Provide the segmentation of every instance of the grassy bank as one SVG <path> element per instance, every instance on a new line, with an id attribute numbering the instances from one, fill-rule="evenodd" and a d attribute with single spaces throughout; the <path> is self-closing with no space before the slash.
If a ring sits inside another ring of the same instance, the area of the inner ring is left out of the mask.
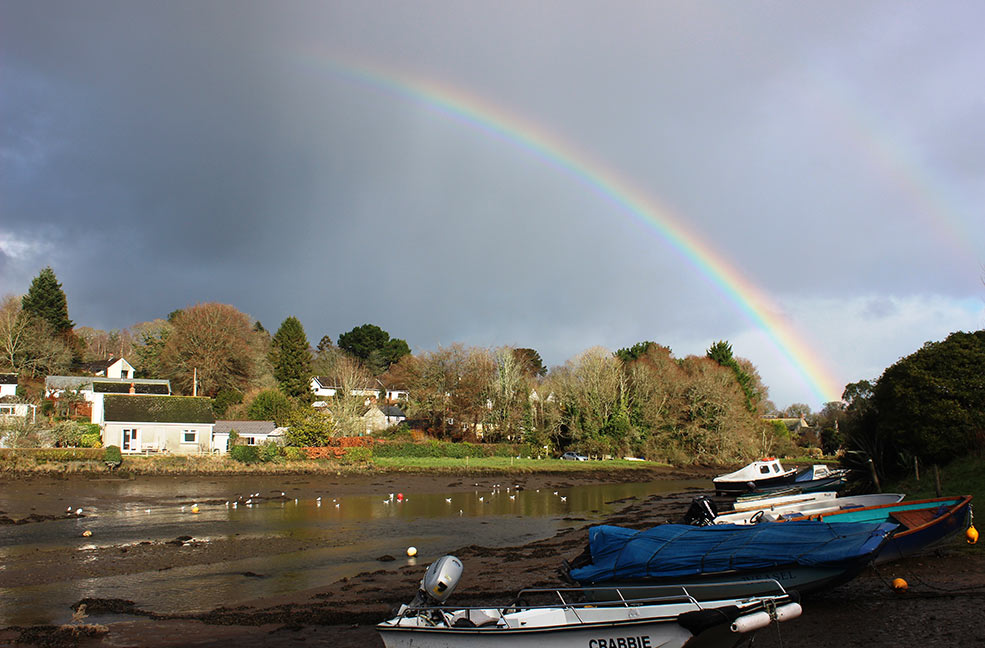
<path id="1" fill-rule="evenodd" d="M 551 459 L 521 459 L 497 456 L 456 458 L 446 457 L 375 457 L 368 461 L 346 463 L 332 460 L 286 460 L 282 458 L 273 461 L 245 464 L 225 456 L 186 456 L 174 455 L 125 457 L 119 468 L 110 468 L 100 459 L 85 459 L 74 456 L 53 460 L 47 455 L 6 453 L 0 456 L 0 475 L 43 474 L 194 475 L 244 474 L 317 474 L 391 472 L 433 472 L 447 474 L 494 473 L 579 472 L 616 471 L 622 472 L 650 470 L 669 466 L 653 462 L 617 460 L 580 462 Z"/>
<path id="2" fill-rule="evenodd" d="M 954 461 L 940 469 L 942 492 L 944 496 L 970 494 L 983 510 L 985 510 L 985 473 L 982 468 L 985 461 L 981 456 L 973 454 Z M 909 500 L 936 497 L 935 477 L 931 466 L 920 466 L 920 480 L 912 473 L 907 478 L 883 487 L 883 491 L 906 493 Z"/>

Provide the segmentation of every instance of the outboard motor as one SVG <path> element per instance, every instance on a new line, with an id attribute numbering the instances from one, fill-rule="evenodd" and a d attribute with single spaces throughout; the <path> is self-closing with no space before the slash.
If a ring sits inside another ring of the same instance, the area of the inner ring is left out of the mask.
<path id="1" fill-rule="evenodd" d="M 712 525 L 715 518 L 718 514 L 716 506 L 709 496 L 700 496 L 693 499 L 689 508 L 682 520 L 682 524 L 687 524 L 695 526 L 703 526 Z"/>
<path id="2" fill-rule="evenodd" d="M 418 592 L 410 604 L 402 605 L 394 611 L 395 616 L 403 616 L 408 610 L 415 611 L 413 615 L 425 618 L 430 618 L 435 622 L 440 621 L 441 616 L 439 611 L 425 609 L 439 606 L 447 600 L 458 584 L 463 572 L 463 564 L 457 557 L 446 555 L 432 563 L 428 568 L 420 583 Z"/>

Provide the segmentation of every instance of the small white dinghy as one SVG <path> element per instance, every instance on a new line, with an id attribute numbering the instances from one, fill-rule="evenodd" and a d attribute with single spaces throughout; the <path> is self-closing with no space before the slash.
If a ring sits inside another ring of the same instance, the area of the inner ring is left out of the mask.
<path id="1" fill-rule="evenodd" d="M 784 621 L 801 615 L 801 605 L 774 580 L 735 583 L 727 598 L 722 598 L 722 584 L 716 584 L 717 599 L 703 600 L 702 585 L 536 589 L 523 590 L 507 607 L 458 608 L 442 606 L 455 588 L 462 574 L 462 564 L 455 556 L 445 556 L 428 567 L 414 602 L 401 606 L 395 617 L 376 626 L 387 648 L 501 648 L 505 647 L 556 648 L 575 646 L 590 648 L 722 648 L 742 645 L 759 629 L 775 621 Z M 634 589 L 648 591 L 647 598 L 634 598 Z"/>
<path id="2" fill-rule="evenodd" d="M 778 521 L 787 518 L 812 515 L 852 509 L 898 503 L 904 498 L 905 494 L 893 493 L 874 494 L 823 498 L 818 500 L 797 502 L 754 508 L 718 515 L 713 519 L 712 524 L 751 524 L 768 521 Z"/>

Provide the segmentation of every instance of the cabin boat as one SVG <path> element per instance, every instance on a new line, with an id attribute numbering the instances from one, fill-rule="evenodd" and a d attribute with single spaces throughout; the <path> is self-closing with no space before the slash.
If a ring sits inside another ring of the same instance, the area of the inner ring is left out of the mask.
<path id="1" fill-rule="evenodd" d="M 792 484 L 797 474 L 797 468 L 784 469 L 776 458 L 771 458 L 755 461 L 740 469 L 731 473 L 720 475 L 712 479 L 717 494 L 737 494 L 772 486 L 786 486 Z"/>
<path id="2" fill-rule="evenodd" d="M 502 607 L 447 607 L 442 604 L 454 588 L 461 573 L 460 561 L 452 556 L 446 556 L 429 566 L 417 596 L 411 604 L 402 606 L 395 617 L 376 625 L 386 648 L 565 648 L 570 646 L 640 648 L 724 648 L 746 644 L 758 629 L 799 616 L 802 612 L 797 596 L 788 593 L 775 581 L 734 583 L 730 596 L 710 599 L 702 586 L 667 586 L 643 595 L 635 588 L 567 588 L 522 590 L 513 601 Z M 451 574 L 442 580 L 441 573 Z"/>

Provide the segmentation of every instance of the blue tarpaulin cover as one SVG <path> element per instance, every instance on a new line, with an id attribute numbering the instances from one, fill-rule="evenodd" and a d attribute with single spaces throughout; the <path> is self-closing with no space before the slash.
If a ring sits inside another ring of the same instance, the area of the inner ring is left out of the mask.
<path id="1" fill-rule="evenodd" d="M 796 564 L 806 566 L 829 565 L 872 557 L 897 525 L 868 523 L 828 523 L 815 521 L 750 524 L 700 526 L 665 524 L 646 530 L 637 530 L 608 525 L 596 526 L 589 530 L 589 544 L 592 564 L 570 570 L 570 577 L 583 584 L 611 581 L 628 581 L 688 576 L 729 571 L 748 571 Z"/>

